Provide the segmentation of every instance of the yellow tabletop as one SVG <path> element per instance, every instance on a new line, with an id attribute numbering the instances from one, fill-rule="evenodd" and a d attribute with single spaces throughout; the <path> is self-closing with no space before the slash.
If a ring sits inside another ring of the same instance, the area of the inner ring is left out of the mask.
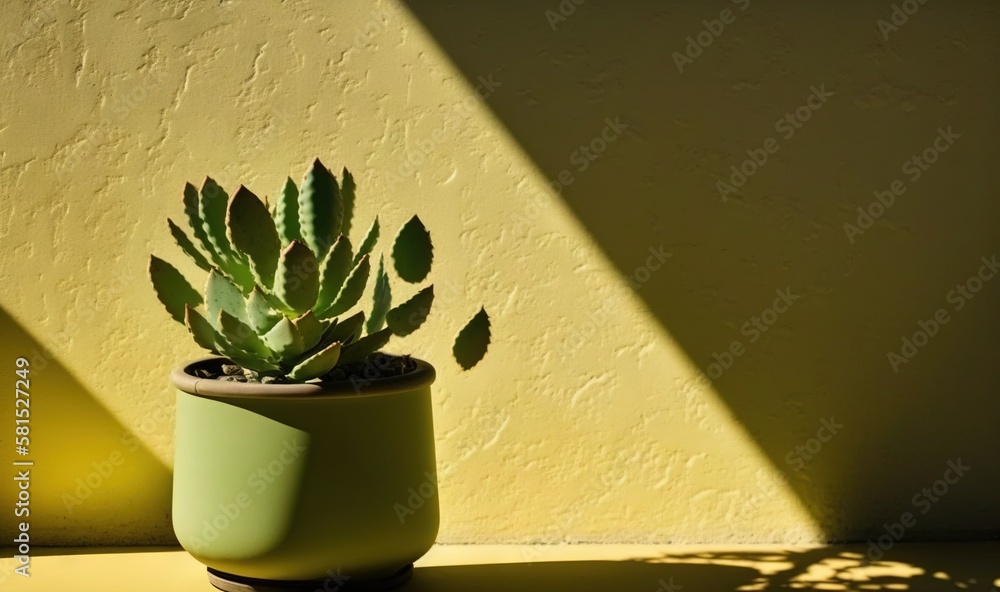
<path id="1" fill-rule="evenodd" d="M 742 590 L 912 590 L 922 592 L 968 590 L 1000 591 L 1000 542 L 896 544 L 872 562 L 867 556 L 871 548 L 864 545 L 809 547 L 762 545 L 660 546 L 638 545 L 437 545 L 417 563 L 412 582 L 399 589 L 403 592 L 523 592 L 527 591 L 608 592 L 678 592 Z M 204 567 L 177 548 L 132 547 L 128 548 L 36 548 L 28 578 L 14 574 L 9 550 L 0 564 L 0 591 L 71 592 L 212 592 Z"/>

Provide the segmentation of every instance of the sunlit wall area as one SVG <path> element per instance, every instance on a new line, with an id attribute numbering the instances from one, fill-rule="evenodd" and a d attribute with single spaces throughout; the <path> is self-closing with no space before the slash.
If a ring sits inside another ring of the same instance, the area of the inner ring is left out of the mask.
<path id="1" fill-rule="evenodd" d="M 985 2 L 949 8 L 926 5 L 886 41 L 876 25 L 893 7 L 820 8 L 688 3 L 665 10 L 639 1 L 626 7 L 590 0 L 564 15 L 560 4 L 449 8 L 442 3 L 362 2 L 224 3 L 11 2 L 0 25 L 0 49 L 10 66 L 0 71 L 0 266 L 5 365 L 37 348 L 50 363 L 35 370 L 33 430 L 38 475 L 35 485 L 39 543 L 172 542 L 169 513 L 173 394 L 166 378 L 172 367 L 200 353 L 183 327 L 170 320 L 147 283 L 146 264 L 151 251 L 202 279 L 173 243 L 164 218 L 182 218 L 181 189 L 210 175 L 230 191 L 242 183 L 261 196 L 274 196 L 288 175 L 299 180 L 313 157 L 358 179 L 358 221 L 379 215 L 386 238 L 417 212 L 434 239 L 435 310 L 420 331 L 390 346 L 434 363 L 442 542 L 797 542 L 875 536 L 904 512 L 921 513 L 905 536 L 955 538 L 995 531 L 994 493 L 1000 480 L 988 453 L 998 446 L 994 372 L 999 287 L 985 280 L 961 309 L 947 296 L 995 254 L 997 209 L 985 175 L 997 155 L 997 9 Z M 450 355 L 453 337 L 483 303 L 492 318 L 492 345 L 482 364 L 463 373 Z M 897 371 L 886 358 L 940 309 L 950 317 Z M 673 57 L 727 6 L 734 19 L 689 65 Z M 124 458 L 67 517 L 67 497 L 117 450 Z M 914 498 L 960 461 L 970 466 L 924 514 Z M 908 190 L 871 224 L 855 218 L 898 178 Z M 912 181 L 903 161 L 941 144 L 940 161 Z M 718 189 L 753 155 L 769 155 L 732 193 Z M 805 104 L 810 121 L 775 122 Z M 1 429 L 13 424 L 13 408 L 4 406 Z M 844 223 L 866 227 L 852 241 Z M 855 49 L 834 52 L 835 38 Z"/>

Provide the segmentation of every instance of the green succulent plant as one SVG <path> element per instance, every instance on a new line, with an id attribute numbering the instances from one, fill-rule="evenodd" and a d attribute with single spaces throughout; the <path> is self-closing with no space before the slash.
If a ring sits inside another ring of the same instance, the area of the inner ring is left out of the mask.
<path id="1" fill-rule="evenodd" d="M 349 239 L 357 190 L 352 175 L 344 168 L 340 181 L 317 159 L 313 162 L 300 187 L 288 178 L 272 208 L 243 185 L 230 197 L 211 177 L 206 179 L 200 191 L 190 184 L 184 187 L 183 208 L 193 238 L 169 218 L 168 227 L 179 248 L 208 275 L 202 296 L 173 265 L 155 256 L 150 257 L 149 274 L 157 296 L 174 319 L 186 326 L 198 345 L 262 376 L 284 377 L 301 382 L 324 377 L 337 366 L 362 361 L 387 344 L 392 335 L 406 336 L 424 324 L 434 300 L 433 284 L 426 286 L 393 308 L 389 274 L 381 255 L 374 273 L 373 299 L 367 313 L 356 309 L 373 274 L 374 251 L 381 232 L 376 216 L 356 249 Z M 430 234 L 416 215 L 401 227 L 392 245 L 392 261 L 397 276 L 410 284 L 426 280 L 434 257 Z M 460 334 L 454 353 L 464 369 L 481 360 L 490 339 L 488 318 L 481 310 Z"/>

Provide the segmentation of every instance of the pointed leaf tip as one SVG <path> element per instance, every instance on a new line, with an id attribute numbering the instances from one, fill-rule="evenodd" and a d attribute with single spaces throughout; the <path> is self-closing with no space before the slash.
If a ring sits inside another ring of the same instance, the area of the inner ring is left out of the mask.
<path id="1" fill-rule="evenodd" d="M 269 289 L 273 286 L 281 243 L 274 221 L 266 206 L 256 195 L 241 185 L 228 203 L 226 218 L 228 237 L 235 249 L 247 257 L 256 282 Z"/>
<path id="2" fill-rule="evenodd" d="M 491 342 L 491 326 L 489 317 L 484 308 L 481 309 L 458 334 L 453 349 L 454 358 L 464 370 L 470 369 L 479 363 L 484 357 Z"/>
<path id="3" fill-rule="evenodd" d="M 433 249 L 430 234 L 417 216 L 414 216 L 404 224 L 395 238 L 392 255 L 397 273 L 404 280 L 411 283 L 416 283 L 424 280 L 430 271 L 433 258 Z"/>
<path id="4" fill-rule="evenodd" d="M 193 308 L 199 306 L 203 301 L 201 296 L 188 282 L 181 272 L 169 263 L 151 254 L 149 262 L 148 273 L 158 299 L 174 319 L 181 324 L 185 324 L 185 308 L 188 304 Z"/>

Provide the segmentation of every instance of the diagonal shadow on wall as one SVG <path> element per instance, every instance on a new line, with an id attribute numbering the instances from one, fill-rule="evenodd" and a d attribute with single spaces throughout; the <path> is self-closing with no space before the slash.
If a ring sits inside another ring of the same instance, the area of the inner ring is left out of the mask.
<path id="1" fill-rule="evenodd" d="M 925 7 L 886 42 L 875 23 L 891 9 L 860 2 L 833 5 L 627 2 L 455 3 L 436 1 L 405 3 L 474 87 L 491 76 L 498 85 L 487 104 L 545 177 L 560 184 L 561 197 L 624 277 L 631 275 L 646 306 L 699 367 L 715 379 L 711 385 L 771 460 L 831 540 L 855 540 L 881 533 L 881 525 L 917 508 L 913 496 L 943 476 L 951 459 L 973 468 L 906 536 L 977 536 L 997 531 L 998 518 L 992 507 L 1000 477 L 993 455 L 1000 446 L 998 385 L 1000 282 L 971 280 L 969 298 L 953 290 L 980 272 L 1000 247 L 1000 208 L 989 174 L 997 159 L 998 116 L 991 110 L 1000 88 L 992 60 L 1000 51 L 993 29 L 1000 20 L 996 7 L 982 1 Z M 894 367 L 888 357 L 942 309 L 947 319 L 924 344 Z M 732 20 L 687 62 L 674 58 L 729 7 Z M 830 442 L 806 456 L 798 452 L 829 418 L 843 426 Z M 933 145 L 943 130 L 935 164 L 906 171 L 902 163 Z M 906 188 L 883 208 L 869 206 L 896 181 Z M 668 255 L 662 270 L 643 272 L 649 253 L 661 249 Z M 731 194 L 718 181 L 734 182 L 731 165 L 752 171 Z M 784 289 L 796 298 L 787 312 L 767 313 Z M 726 368 L 712 366 L 736 341 L 741 352 Z M 742 162 L 760 154 L 771 138 L 767 162 L 754 166 Z M 878 214 L 874 220 L 860 219 L 859 206 Z M 948 125 L 962 137 L 947 139 Z M 672 384 L 663 396 L 678 396 Z"/>
<path id="2" fill-rule="evenodd" d="M 61 362 L 4 310 L 0 309 L 0 358 L 9 367 L 10 385 L 14 386 L 15 360 L 23 357 L 29 361 L 30 425 L 29 455 L 16 458 L 11 433 L 15 421 L 13 396 L 2 406 L 3 456 L 9 467 L 12 460 L 29 460 L 35 463 L 31 468 L 30 533 L 32 545 L 85 545 L 176 544 L 170 524 L 171 471 L 144 446 L 139 436 L 122 425 L 67 369 Z M 4 512 L 0 518 L 0 532 L 16 533 L 14 512 Z M 4 479 L 5 499 L 16 499 L 13 480 Z"/>

